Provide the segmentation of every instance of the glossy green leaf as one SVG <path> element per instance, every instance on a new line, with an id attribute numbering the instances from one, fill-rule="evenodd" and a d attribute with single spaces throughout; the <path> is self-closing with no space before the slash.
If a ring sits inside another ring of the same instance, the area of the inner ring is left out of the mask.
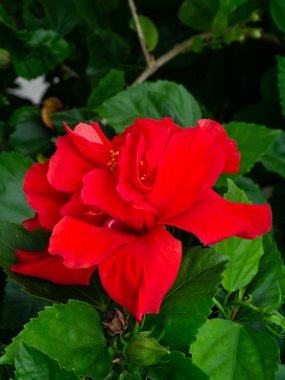
<path id="1" fill-rule="evenodd" d="M 10 278 L 21 284 L 28 293 L 48 300 L 60 302 L 67 302 L 68 298 L 73 298 L 90 302 L 100 309 L 104 311 L 109 299 L 100 286 L 96 276 L 92 277 L 90 287 L 73 285 L 64 286 L 51 283 L 51 282 L 32 277 L 22 275 L 11 272 L 10 267 L 17 261 L 16 256 L 16 249 L 39 252 L 43 251 L 47 247 L 49 235 L 40 230 L 33 232 L 28 231 L 19 225 L 4 223 L 0 223 L 0 264 Z"/>
<path id="2" fill-rule="evenodd" d="M 271 0 L 269 1 L 270 11 L 271 15 L 274 22 L 278 29 L 285 33 L 285 21 L 284 17 L 285 11 L 285 2 L 282 0 Z"/>
<path id="3" fill-rule="evenodd" d="M 125 82 L 124 72 L 123 71 L 112 69 L 106 76 L 100 80 L 98 84 L 92 91 L 89 97 L 87 106 L 89 114 L 92 115 L 96 112 L 96 108 L 101 105 L 105 101 L 119 92 L 123 91 Z"/>
<path id="4" fill-rule="evenodd" d="M 147 371 L 148 376 L 153 380 L 163 380 L 167 379 L 176 380 L 188 380 L 192 379 L 199 380 L 208 380 L 209 378 L 206 374 L 201 371 L 198 367 L 193 364 L 191 359 L 186 357 L 182 352 L 172 351 L 167 359 L 163 361 Z"/>
<path id="5" fill-rule="evenodd" d="M 233 179 L 237 177 L 250 171 L 253 166 L 262 159 L 270 145 L 275 141 L 277 136 L 281 132 L 278 130 L 273 130 L 260 125 L 250 123 L 238 122 L 234 121 L 226 125 L 226 130 L 229 137 L 237 142 L 238 151 L 241 153 L 241 157 L 240 166 L 238 174 L 231 175 L 223 174 L 218 181 L 218 185 L 226 184 L 226 178 L 228 177 Z M 258 136 L 258 139 L 255 137 Z"/>
<path id="6" fill-rule="evenodd" d="M 9 279 L 6 281 L 5 292 L 3 302 L 2 315 L 0 321 L 0 330 L 20 330 L 24 324 L 28 322 L 30 318 L 35 317 L 39 311 L 43 309 L 47 304 L 46 302 L 38 298 L 31 296 L 24 292 L 20 286 L 20 285 Z"/>
<path id="7" fill-rule="evenodd" d="M 109 124 L 119 133 L 123 131 L 125 127 L 132 124 L 136 118 L 149 118 L 160 119 L 164 117 L 172 117 L 176 123 L 183 127 L 190 126 L 195 126 L 196 122 L 201 118 L 201 112 L 197 102 L 194 98 L 184 87 L 173 82 L 165 81 L 158 81 L 152 83 L 148 82 L 131 87 L 126 90 L 107 100 L 97 111 L 101 117 L 106 118 Z"/>
<path id="8" fill-rule="evenodd" d="M 283 116 L 285 117 L 285 57 L 279 56 L 276 57 L 277 61 L 277 80 L 278 90 L 281 108 Z M 284 11 L 285 9 L 285 2 L 284 4 Z M 284 21 L 284 25 L 285 27 L 285 23 Z"/>
<path id="9" fill-rule="evenodd" d="M 154 23 L 147 17 L 142 15 L 138 15 L 139 22 L 141 27 L 145 42 L 147 48 L 150 52 L 154 50 L 157 45 L 159 38 L 159 34 L 157 29 Z M 130 26 L 132 30 L 136 31 L 136 29 L 135 24 L 133 19 L 131 19 Z"/>
<path id="10" fill-rule="evenodd" d="M 21 31 L 16 34 L 16 43 L 11 52 L 12 56 L 12 62 L 17 75 L 29 79 L 35 78 L 49 71 L 68 57 L 70 52 L 68 43 L 58 34 L 52 30 L 39 29 L 34 31 Z"/>
<path id="11" fill-rule="evenodd" d="M 211 30 L 213 20 L 219 8 L 219 0 L 184 0 L 179 10 L 178 16 L 181 22 L 190 27 L 200 31 L 204 31 Z"/>
<path id="12" fill-rule="evenodd" d="M 285 132 L 281 132 L 273 143 L 267 150 L 265 154 L 262 159 L 262 163 L 268 171 L 270 171 L 278 174 L 282 177 L 285 178 Z"/>
<path id="13" fill-rule="evenodd" d="M 21 223 L 23 220 L 33 216 L 33 212 L 27 204 L 22 188 L 25 173 L 33 163 L 31 159 L 14 152 L 12 153 L 2 153 L 0 156 L 0 221 L 16 223 Z"/>
<path id="14" fill-rule="evenodd" d="M 281 286 L 280 282 L 284 280 L 284 275 L 281 256 L 272 237 L 268 234 L 263 237 L 264 254 L 260 261 L 259 271 L 247 288 L 247 293 L 252 296 L 252 303 L 262 309 L 271 306 L 279 304 L 285 294 L 281 290 Z"/>
<path id="15" fill-rule="evenodd" d="M 225 239 L 216 244 L 215 248 L 217 252 L 229 258 L 229 262 L 223 274 L 223 278 L 222 285 L 227 291 L 232 292 L 244 287 L 251 281 L 258 271 L 259 262 L 263 252 L 262 237 L 259 237 L 253 240 L 249 240 L 236 237 L 230 237 L 232 238 Z M 244 192 L 239 190 L 232 180 L 228 180 L 228 191 L 225 197 L 229 201 L 241 203 L 250 203 Z"/>
<path id="16" fill-rule="evenodd" d="M 262 204 L 267 203 L 267 200 L 264 194 L 258 184 L 254 182 L 254 181 L 247 177 L 241 176 L 235 182 L 238 188 L 239 188 L 244 191 L 249 200 L 256 204 Z"/>
<path id="17" fill-rule="evenodd" d="M 49 27 L 60 34 L 65 35 L 71 31 L 75 26 L 79 20 L 77 9 L 73 1 L 67 0 L 63 0 L 59 1 L 53 0 L 45 1 L 47 0 L 40 0 L 42 5 L 43 5 L 46 17 L 47 18 Z"/>
<path id="18" fill-rule="evenodd" d="M 275 380 L 275 374 L 277 370 L 279 361 L 279 349 L 275 339 L 262 331 L 238 324 L 228 320 L 217 319 L 213 319 L 206 322 L 198 332 L 197 339 L 192 345 L 190 349 L 192 356 L 193 362 L 209 376 L 211 380 Z"/>
<path id="19" fill-rule="evenodd" d="M 20 333 L 6 349 L 4 356 L 0 359 L 0 363 L 7 363 L 14 359 L 15 356 L 19 357 L 20 343 L 22 342 L 48 355 L 51 359 L 55 360 L 59 363 L 60 367 L 70 371 L 74 370 L 79 376 L 87 376 L 99 379 L 107 375 L 110 369 L 111 361 L 105 346 L 105 341 L 100 318 L 98 314 L 93 307 L 86 303 L 74 300 L 70 300 L 66 305 L 55 305 L 40 312 L 38 318 L 31 320 Z"/>
<path id="20" fill-rule="evenodd" d="M 41 117 L 39 108 L 31 106 L 25 106 L 16 110 L 13 114 L 10 120 L 10 124 L 15 127 L 15 131 L 11 134 L 9 142 L 14 148 L 17 152 L 24 154 L 34 155 L 43 152 L 52 146 L 51 140 L 51 134 L 47 127 L 45 127 L 41 120 Z"/>
<path id="21" fill-rule="evenodd" d="M 122 37 L 115 33 L 108 30 L 103 30 L 97 29 L 89 34 L 88 37 L 89 55 L 90 55 L 88 64 L 87 69 L 87 75 L 95 75 L 103 71 L 105 74 L 107 70 L 115 68 L 119 69 L 124 68 L 126 63 L 130 60 L 130 48 L 128 44 Z"/>
<path id="22" fill-rule="evenodd" d="M 221 274 L 225 268 L 226 259 L 220 255 L 216 254 L 210 249 L 201 249 L 197 247 L 185 252 L 177 279 L 163 301 L 159 314 L 156 318 L 156 324 L 160 326 L 165 332 L 162 341 L 164 345 L 169 345 L 171 349 L 179 350 L 183 351 L 187 350 L 191 342 L 195 339 L 195 335 L 199 327 L 205 322 L 206 318 L 211 312 L 211 308 L 213 304 L 212 298 L 215 294 L 217 290 L 217 286 L 221 280 Z"/>
<path id="23" fill-rule="evenodd" d="M 41 352 L 33 348 L 28 346 L 21 342 L 20 345 L 19 355 L 15 360 L 16 374 L 17 380 L 77 380 L 79 379 L 73 371 L 68 371 L 60 368 L 57 362 Z"/>

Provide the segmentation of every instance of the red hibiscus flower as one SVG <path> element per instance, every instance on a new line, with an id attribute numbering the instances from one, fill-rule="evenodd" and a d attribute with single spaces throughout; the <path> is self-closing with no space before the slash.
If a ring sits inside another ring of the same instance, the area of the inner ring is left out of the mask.
<path id="1" fill-rule="evenodd" d="M 166 118 L 160 121 L 149 119 L 139 119 L 111 142 L 105 137 L 97 124 L 79 124 L 73 132 L 66 125 L 67 135 L 59 138 L 57 144 L 57 151 L 41 170 L 41 181 L 37 187 L 32 179 L 39 167 L 33 166 L 26 176 L 24 187 L 29 203 L 37 213 L 37 223 L 46 229 L 52 230 L 49 248 L 50 257 L 63 257 L 63 265 L 75 271 L 86 270 L 87 279 L 93 269 L 98 268 L 102 285 L 113 299 L 124 307 L 140 321 L 145 313 L 158 313 L 163 298 L 176 278 L 180 265 L 182 250 L 181 243 L 166 230 L 165 225 L 170 225 L 193 233 L 207 246 L 234 235 L 245 238 L 252 239 L 268 231 L 271 227 L 271 213 L 268 205 L 248 205 L 230 202 L 219 196 L 212 188 L 221 173 L 234 173 L 238 171 L 240 156 L 234 141 L 229 139 L 223 127 L 214 121 L 200 120 L 195 128 L 183 129 L 173 123 L 172 119 Z M 37 263 L 29 274 L 37 275 Z M 21 274 L 21 261 L 16 269 Z M 49 274 L 49 280 L 58 282 Z"/>

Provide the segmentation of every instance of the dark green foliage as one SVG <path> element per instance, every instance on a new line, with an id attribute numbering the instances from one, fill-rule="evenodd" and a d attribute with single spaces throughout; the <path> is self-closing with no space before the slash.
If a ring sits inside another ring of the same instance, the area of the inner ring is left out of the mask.
<path id="1" fill-rule="evenodd" d="M 207 380 L 280 380 L 284 379 L 285 329 L 284 311 L 285 273 L 283 262 L 285 245 L 285 0 L 134 0 L 148 52 L 146 58 L 140 46 L 134 21 L 126 0 L 1 0 L 0 7 L 0 266 L 0 329 L 0 379 L 39 380 L 95 379 L 144 380 L 184 379 Z M 193 127 L 200 118 L 212 118 L 223 124 L 230 138 L 236 140 L 241 157 L 239 174 L 222 174 L 214 189 L 232 202 L 271 203 L 273 214 L 273 231 L 253 241 L 232 237 L 210 247 L 200 247 L 196 238 L 175 229 L 174 234 L 184 245 L 183 260 L 176 280 L 163 301 L 159 315 L 147 315 L 140 326 L 102 290 L 98 273 L 94 273 L 89 286 L 61 286 L 39 279 L 13 273 L 10 268 L 16 261 L 16 249 L 41 252 L 48 246 L 49 233 L 39 230 L 30 233 L 21 226 L 22 221 L 35 215 L 27 203 L 22 190 L 25 172 L 35 162 L 43 162 L 55 152 L 54 142 L 64 132 L 63 121 L 73 128 L 80 122 L 98 122 L 109 139 L 121 132 L 137 118 L 153 118 L 172 117 L 182 128 Z M 18 96 L 16 78 L 33 79 L 43 75 L 48 87 L 35 104 Z M 127 348 L 139 338 L 152 343 L 151 348 L 161 350 L 155 361 L 150 356 L 142 366 L 140 359 L 128 361 Z M 125 329 L 121 335 L 113 335 L 103 327 L 116 308 L 125 317 Z M 48 114 L 49 124 L 42 116 L 44 100 L 55 96 L 63 105 L 55 111 L 43 110 Z"/>

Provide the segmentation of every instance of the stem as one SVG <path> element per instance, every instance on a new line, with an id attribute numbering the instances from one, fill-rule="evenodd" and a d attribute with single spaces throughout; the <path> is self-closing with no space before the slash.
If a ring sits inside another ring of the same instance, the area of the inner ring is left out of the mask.
<path id="1" fill-rule="evenodd" d="M 161 56 L 157 59 L 153 61 L 151 66 L 147 66 L 146 68 L 139 76 L 134 82 L 133 84 L 143 83 L 147 78 L 154 74 L 159 68 L 167 63 L 177 56 L 190 50 L 193 44 L 194 38 L 198 36 L 196 35 L 178 44 L 173 46 L 170 50 Z M 212 33 L 208 32 L 199 35 L 202 40 L 207 41 L 212 39 L 213 37 Z"/>
<path id="2" fill-rule="evenodd" d="M 232 304 L 237 305 L 243 306 L 259 314 L 262 314 L 262 310 L 261 310 L 257 307 L 253 305 L 250 303 L 242 301 L 232 301 Z"/>
<path id="3" fill-rule="evenodd" d="M 147 68 L 151 68 L 154 63 L 154 59 L 150 54 L 146 46 L 144 35 L 141 27 L 136 8 L 135 4 L 133 0 L 128 0 L 128 4 L 134 21 L 135 27 L 138 37 L 141 48 L 147 65 Z"/>
<path id="4" fill-rule="evenodd" d="M 207 32 L 198 34 L 189 38 L 182 42 L 178 44 L 173 46 L 170 50 L 156 59 L 152 58 L 153 60 L 151 65 L 147 65 L 145 69 L 136 79 L 132 85 L 141 83 L 148 79 L 151 76 L 161 67 L 179 55 L 189 51 L 192 47 L 195 38 L 200 37 L 202 41 L 207 42 L 211 41 L 214 37 L 211 32 Z M 262 33 L 262 34 L 259 40 L 279 46 L 281 46 L 281 43 L 278 37 L 266 33 Z M 249 34 L 244 37 L 248 38 L 253 39 L 255 38 Z M 230 31 L 230 27 L 228 31 Z"/>
<path id="5" fill-rule="evenodd" d="M 226 319 L 228 319 L 228 315 L 223 307 L 218 300 L 214 297 L 213 296 L 213 301 L 215 305 L 219 310 L 225 318 Z"/>

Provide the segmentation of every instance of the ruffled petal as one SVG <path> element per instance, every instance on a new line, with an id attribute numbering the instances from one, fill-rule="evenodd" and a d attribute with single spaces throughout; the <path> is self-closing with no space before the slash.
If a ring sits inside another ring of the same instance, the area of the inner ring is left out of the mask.
<path id="1" fill-rule="evenodd" d="M 24 222 L 24 225 L 29 229 L 36 229 L 37 223 L 45 229 L 51 230 L 60 219 L 60 208 L 68 201 L 70 196 L 53 188 L 47 181 L 47 173 L 49 165 L 48 160 L 44 163 L 35 163 L 27 172 L 24 180 L 23 189 L 26 195 L 29 205 L 38 213 L 35 217 Z"/>
<path id="2" fill-rule="evenodd" d="M 213 244 L 224 239 L 235 235 L 247 239 L 253 239 L 267 232 L 271 229 L 271 210 L 268 204 L 260 205 L 253 205 L 236 203 L 228 201 L 218 195 L 211 188 L 203 193 L 193 206 L 185 212 L 171 219 L 165 220 L 163 222 L 195 234 L 205 245 Z"/>
<path id="3" fill-rule="evenodd" d="M 107 163 L 110 159 L 110 153 L 111 143 L 103 133 L 97 123 L 87 124 L 83 123 L 79 123 L 75 128 L 73 132 L 65 123 L 65 128 L 67 132 L 68 136 L 78 151 L 83 157 L 93 163 L 97 166 L 105 168 Z"/>
<path id="4" fill-rule="evenodd" d="M 41 227 L 41 226 L 39 222 L 39 217 L 37 213 L 36 213 L 34 217 L 24 220 L 22 223 L 25 228 L 30 231 L 34 231 Z"/>
<path id="5" fill-rule="evenodd" d="M 81 193 L 82 198 L 85 203 L 97 207 L 114 218 L 127 224 L 131 228 L 137 231 L 141 231 L 143 229 L 152 229 L 156 222 L 155 213 L 148 210 L 134 208 L 132 202 L 127 202 L 122 199 L 116 189 L 116 179 L 111 173 L 101 170 L 95 170 L 84 177 L 84 187 Z"/>
<path id="6" fill-rule="evenodd" d="M 196 200 L 203 189 L 214 185 L 224 166 L 224 155 L 211 136 L 206 132 L 201 129 L 195 128 L 188 128 L 173 135 L 161 159 L 157 169 L 157 173 L 152 192 L 146 195 L 146 200 L 158 210 L 162 218 L 170 218 L 175 216 L 188 209 Z"/>
<path id="7" fill-rule="evenodd" d="M 237 149 L 237 145 L 235 141 L 231 139 L 229 139 L 225 130 L 222 125 L 221 125 L 215 121 L 207 119 L 202 119 L 197 122 L 197 128 L 205 131 L 211 135 L 224 153 L 225 155 L 225 160 L 223 169 L 223 173 L 229 173 L 227 174 L 237 173 L 239 169 L 240 158 L 240 154 Z"/>
<path id="8" fill-rule="evenodd" d="M 98 227 L 94 225 L 86 223 L 73 217 L 68 216 L 65 217 L 54 227 L 52 235 L 50 239 L 49 252 L 53 255 L 59 255 L 63 257 L 65 265 L 70 268 L 89 268 L 102 262 L 111 253 L 120 246 L 127 244 L 134 238 L 133 235 L 121 232 L 108 227 Z"/>
<path id="9" fill-rule="evenodd" d="M 80 154 L 68 136 L 63 136 L 58 138 L 56 145 L 57 145 L 57 151 L 51 158 L 47 177 L 49 182 L 52 186 L 58 190 L 66 192 L 73 192 L 78 190 L 82 187 L 83 183 L 83 178 L 86 173 L 94 169 L 94 164 L 86 158 Z"/>
<path id="10" fill-rule="evenodd" d="M 19 262 L 10 267 L 12 271 L 19 274 L 31 276 L 47 280 L 62 285 L 88 285 L 91 277 L 96 267 L 91 267 L 87 269 L 71 269 L 64 266 L 62 257 L 58 256 L 53 256 L 45 252 L 30 252 L 18 250 L 16 252 Z"/>
<path id="11" fill-rule="evenodd" d="M 138 236 L 129 244 L 119 248 L 98 266 L 100 278 L 103 286 L 110 296 L 118 303 L 127 309 L 140 322 L 144 314 L 149 313 L 158 313 L 163 298 L 173 283 L 177 275 L 180 265 L 182 252 L 181 241 L 177 240 L 167 231 L 163 227 L 159 227 L 151 233 L 146 235 Z"/>
<path id="12" fill-rule="evenodd" d="M 155 172 L 158 162 L 164 151 L 173 133 L 181 130 L 181 128 L 174 124 L 172 118 L 163 118 L 162 120 L 144 119 L 136 119 L 133 125 L 127 128 L 123 135 L 117 136 L 114 140 L 114 146 L 117 145 L 120 153 L 118 160 L 118 181 L 117 190 L 125 201 L 135 201 L 140 199 L 151 190 L 153 181 L 155 176 Z M 124 143 L 117 144 L 121 139 Z"/>

